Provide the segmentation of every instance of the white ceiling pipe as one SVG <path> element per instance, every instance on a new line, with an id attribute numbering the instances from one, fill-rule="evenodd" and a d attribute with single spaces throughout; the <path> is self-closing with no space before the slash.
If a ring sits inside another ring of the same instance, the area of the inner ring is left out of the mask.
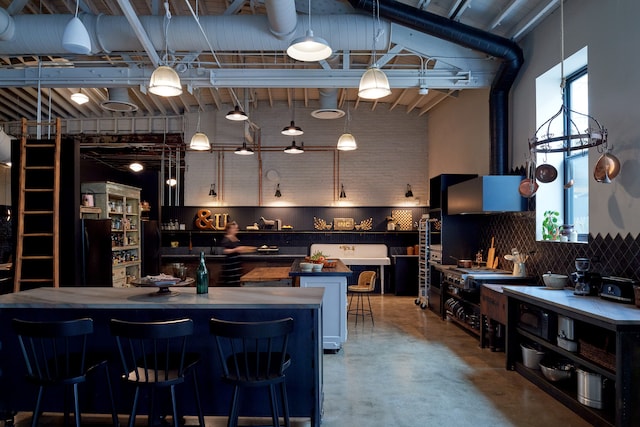
<path id="1" fill-rule="evenodd" d="M 277 38 L 281 40 L 288 39 L 295 32 L 297 23 L 297 17 L 295 5 L 295 0 L 265 0 L 265 6 L 267 11 L 267 15 L 271 33 Z"/>
<path id="2" fill-rule="evenodd" d="M 15 26 L 13 18 L 9 14 L 5 9 L 0 9 L 0 40 L 11 40 L 14 36 L 15 30 Z"/>
<path id="3" fill-rule="evenodd" d="M 288 41 L 278 39 L 271 34 L 266 16 L 240 15 L 242 16 L 201 16 L 200 22 L 214 51 L 270 51 L 283 52 L 288 46 Z M 18 15 L 13 18 L 15 26 L 15 35 L 10 41 L 0 41 L 0 55 L 69 55 L 61 46 L 62 35 L 71 15 Z M 335 51 L 361 50 L 366 52 L 372 48 L 372 32 L 371 17 L 356 14 L 313 16 L 314 32 L 327 40 Z M 83 13 L 79 17 L 87 29 L 92 41 L 93 54 L 120 52 L 142 51 L 142 47 L 133 30 L 124 16 L 88 15 Z M 201 33 L 197 31 L 192 16 L 174 16 L 170 21 L 168 46 L 170 51 L 195 52 L 209 51 L 209 47 Z M 158 53 L 163 52 L 165 47 L 162 16 L 144 16 L 139 19 Z M 390 24 L 382 20 L 383 36 L 376 43 L 376 48 L 382 51 L 388 50 L 390 43 Z M 304 25 L 299 25 L 292 38 L 304 34 Z M 301 22 L 306 18 L 301 16 Z"/>

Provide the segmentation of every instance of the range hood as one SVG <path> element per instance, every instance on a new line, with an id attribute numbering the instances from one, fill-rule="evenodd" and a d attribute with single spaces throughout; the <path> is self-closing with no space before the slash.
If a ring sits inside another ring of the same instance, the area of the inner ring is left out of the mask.
<path id="1" fill-rule="evenodd" d="M 521 211 L 525 209 L 526 205 L 518 190 L 521 181 L 524 177 L 517 175 L 488 175 L 471 179 L 448 187 L 448 214 L 484 214 Z"/>

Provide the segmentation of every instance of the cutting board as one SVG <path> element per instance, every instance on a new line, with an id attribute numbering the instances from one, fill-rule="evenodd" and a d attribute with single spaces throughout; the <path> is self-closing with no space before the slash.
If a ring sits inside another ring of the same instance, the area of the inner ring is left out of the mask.
<path id="1" fill-rule="evenodd" d="M 486 264 L 489 268 L 493 267 L 495 258 L 495 250 L 494 241 L 495 241 L 494 237 L 492 237 L 491 242 L 491 247 L 488 249 L 487 256 Z"/>

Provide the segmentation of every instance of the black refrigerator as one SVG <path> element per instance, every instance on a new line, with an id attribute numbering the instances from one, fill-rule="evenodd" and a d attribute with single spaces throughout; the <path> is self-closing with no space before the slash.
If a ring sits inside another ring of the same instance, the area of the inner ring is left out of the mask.
<path id="1" fill-rule="evenodd" d="M 151 220 L 147 221 L 141 221 L 141 277 L 149 275 L 156 275 L 160 273 L 161 262 L 161 234 L 159 222 L 156 220 Z"/>
<path id="2" fill-rule="evenodd" d="M 97 286 L 112 287 L 112 251 L 111 228 L 111 219 L 83 219 L 82 224 L 83 236 L 82 243 L 83 247 L 82 254 L 82 286 Z"/>

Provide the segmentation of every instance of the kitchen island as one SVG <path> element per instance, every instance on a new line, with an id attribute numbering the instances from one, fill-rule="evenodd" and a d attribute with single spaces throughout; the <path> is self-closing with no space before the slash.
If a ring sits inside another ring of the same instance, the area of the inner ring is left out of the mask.
<path id="1" fill-rule="evenodd" d="M 293 362 L 287 372 L 287 391 L 291 416 L 309 419 L 312 426 L 320 426 L 322 407 L 322 379 L 323 361 L 321 338 L 321 324 L 323 289 L 313 288 L 211 288 L 208 294 L 197 295 L 194 288 L 172 288 L 172 294 L 159 296 L 156 288 L 99 288 L 64 287 L 60 288 L 41 288 L 0 296 L 0 410 L 9 414 L 15 411 L 31 411 L 36 390 L 24 382 L 25 369 L 18 346 L 18 341 L 10 326 L 13 318 L 32 320 L 65 320 L 84 317 L 93 317 L 95 330 L 89 341 L 92 350 L 109 354 L 112 365 L 114 392 L 120 413 L 129 413 L 131 398 L 129 388 L 120 388 L 121 383 L 118 379 L 119 365 L 115 343 L 109 332 L 109 319 L 114 318 L 141 321 L 167 320 L 188 317 L 194 320 L 195 336 L 188 342 L 189 350 L 201 353 L 202 359 L 198 369 L 200 390 L 205 415 L 227 415 L 232 388 L 220 381 L 221 373 L 217 363 L 213 338 L 209 334 L 208 322 L 211 317 L 240 321 L 272 320 L 291 316 L 294 320 L 294 330 L 289 339 L 289 349 Z M 108 399 L 102 391 L 104 387 L 90 382 L 83 386 L 84 412 L 109 413 Z M 258 391 L 246 390 L 240 412 L 250 416 L 269 415 L 268 399 Z M 195 406 L 190 399 L 182 399 L 185 415 L 195 415 Z M 61 411 L 62 407 L 53 407 L 54 400 L 45 403 L 45 410 Z"/>
<path id="2" fill-rule="evenodd" d="M 319 272 L 304 272 L 299 268 L 300 260 L 295 260 L 291 267 L 290 277 L 299 277 L 299 288 L 324 288 L 322 329 L 323 331 L 323 349 L 330 351 L 339 351 L 347 338 L 347 277 L 352 276 L 352 272 L 341 260 L 336 260 L 336 266 L 332 268 L 325 267 Z"/>
<path id="3" fill-rule="evenodd" d="M 637 358 L 640 353 L 640 310 L 633 305 L 613 302 L 592 296 L 576 296 L 570 289 L 551 290 L 545 287 L 523 286 L 503 286 L 503 292 L 507 299 L 507 346 L 506 350 L 507 368 L 515 370 L 594 425 L 640 426 L 640 407 L 637 403 L 640 392 L 640 374 Z M 545 353 L 545 358 L 570 360 L 575 367 L 589 373 L 589 385 L 582 391 L 593 404 L 587 405 L 581 401 L 580 379 L 573 378 L 562 382 L 550 382 L 536 369 L 531 369 L 523 365 L 521 343 L 539 345 Z M 578 350 L 574 352 L 568 351 L 557 343 L 557 316 L 564 316 L 572 320 Z M 602 380 L 600 384 L 594 384 L 594 378 Z"/>

